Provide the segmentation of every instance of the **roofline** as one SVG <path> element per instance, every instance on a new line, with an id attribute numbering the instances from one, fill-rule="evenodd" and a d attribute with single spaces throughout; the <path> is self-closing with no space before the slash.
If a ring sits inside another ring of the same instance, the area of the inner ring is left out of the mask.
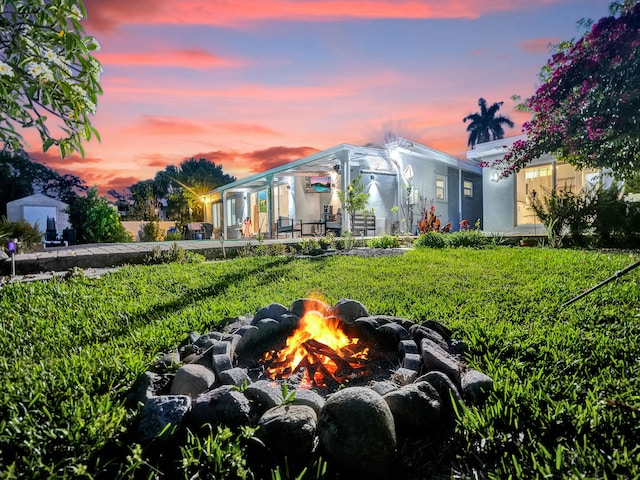
<path id="1" fill-rule="evenodd" d="M 349 144 L 342 144 L 320 151 L 308 156 L 273 168 L 235 181 L 215 188 L 206 194 L 218 193 L 222 193 L 227 190 L 239 187 L 246 184 L 270 175 L 275 175 L 293 168 L 298 167 L 344 150 L 352 150 L 356 148 L 362 148 Z"/>

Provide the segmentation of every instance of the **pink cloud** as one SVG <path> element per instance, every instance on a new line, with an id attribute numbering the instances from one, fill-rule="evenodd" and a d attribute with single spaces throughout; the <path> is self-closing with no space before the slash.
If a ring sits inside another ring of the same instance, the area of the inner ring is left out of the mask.
<path id="1" fill-rule="evenodd" d="M 536 54 L 548 54 L 550 51 L 550 46 L 559 43 L 560 40 L 557 38 L 538 38 L 534 39 L 531 39 L 520 42 L 521 49 L 527 53 Z"/>
<path id="2" fill-rule="evenodd" d="M 145 66 L 164 67 L 187 68 L 196 69 L 219 68 L 233 68 L 245 65 L 247 63 L 240 60 L 221 57 L 210 53 L 200 49 L 189 49 L 164 52 L 134 53 L 98 53 L 94 56 L 104 65 Z"/>
<path id="3" fill-rule="evenodd" d="M 179 117 L 165 117 L 144 115 L 141 121 L 134 128 L 141 130 L 146 134 L 164 136 L 177 136 L 199 134 L 207 132 L 207 128 L 203 127 L 200 123 Z"/>
<path id="4" fill-rule="evenodd" d="M 511 0 L 488 0 L 481 2 L 473 0 L 318 0 L 313 2 L 292 0 L 262 0 L 251 4 L 250 9 L 245 2 L 229 2 L 225 0 L 197 0 L 163 1 L 145 0 L 132 2 L 128 0 L 86 0 L 90 28 L 102 31 L 112 30 L 119 24 L 185 24 L 216 25 L 238 27 L 248 23 L 279 20 L 284 21 L 314 21 L 321 22 L 351 19 L 418 19 L 441 18 L 476 18 L 491 12 L 517 10 L 551 2 L 555 0 L 533 0 L 529 2 L 515 2 Z"/>

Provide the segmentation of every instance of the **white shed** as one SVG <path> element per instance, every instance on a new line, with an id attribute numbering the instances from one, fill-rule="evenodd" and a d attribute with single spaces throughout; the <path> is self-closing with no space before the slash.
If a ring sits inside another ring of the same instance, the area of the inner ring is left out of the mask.
<path id="1" fill-rule="evenodd" d="M 42 194 L 37 194 L 15 200 L 7 203 L 7 220 L 11 222 L 14 221 L 24 220 L 33 225 L 37 224 L 38 230 L 44 234 L 48 228 L 47 220 L 54 219 L 55 221 L 56 236 L 60 237 L 65 229 L 70 228 L 69 218 L 66 212 L 68 205 L 65 203 Z"/>

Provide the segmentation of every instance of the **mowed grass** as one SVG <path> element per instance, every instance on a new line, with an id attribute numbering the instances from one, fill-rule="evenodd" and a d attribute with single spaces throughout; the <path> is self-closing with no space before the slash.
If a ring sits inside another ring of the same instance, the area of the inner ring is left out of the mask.
<path id="1" fill-rule="evenodd" d="M 468 363 L 494 378 L 495 387 L 484 404 L 461 412 L 450 444 L 423 474 L 457 478 L 640 478 L 640 267 L 562 310 L 560 305 L 635 261 L 628 253 L 497 247 L 490 249 L 413 250 L 400 257 L 299 259 L 288 257 L 257 257 L 190 265 L 129 266 L 99 279 L 76 278 L 5 285 L 0 292 L 0 478 L 191 478 L 195 471 L 210 478 L 252 478 L 250 467 L 242 464 L 241 440 L 225 432 L 209 443 L 191 438 L 190 447 L 176 449 L 172 471 L 157 471 L 165 466 L 147 446 L 131 443 L 130 428 L 137 412 L 125 406 L 124 395 L 131 384 L 161 352 L 178 345 L 191 331 L 210 332 L 223 318 L 252 313 L 274 301 L 288 306 L 293 301 L 319 291 L 330 305 L 342 298 L 359 299 L 372 314 L 396 315 L 416 321 L 437 320 L 450 327 L 455 337 L 469 344 Z"/>

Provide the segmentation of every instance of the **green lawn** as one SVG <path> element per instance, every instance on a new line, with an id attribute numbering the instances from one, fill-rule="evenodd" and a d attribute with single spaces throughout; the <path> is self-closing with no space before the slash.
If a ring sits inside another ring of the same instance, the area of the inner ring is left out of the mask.
<path id="1" fill-rule="evenodd" d="M 195 470 L 212 478 L 251 477 L 240 450 L 241 440 L 222 431 L 214 443 L 192 438 L 188 446 L 173 452 L 177 459 L 172 472 L 154 470 L 165 467 L 156 453 L 131 443 L 128 431 L 136 412 L 125 407 L 123 397 L 129 385 L 159 353 L 179 344 L 190 331 L 210 332 L 222 318 L 254 312 L 273 301 L 287 305 L 318 290 L 330 305 L 345 297 L 362 301 L 372 314 L 392 314 L 419 322 L 431 319 L 441 321 L 470 346 L 468 363 L 495 379 L 495 388 L 484 405 L 462 413 L 452 438 L 434 471 L 446 478 L 640 478 L 640 268 L 633 271 L 562 310 L 559 305 L 635 261 L 629 254 L 500 247 L 491 249 L 416 250 L 399 257 L 297 259 L 289 257 L 251 257 L 221 262 L 128 267 L 94 281 L 83 278 L 5 285 L 0 292 L 0 478 L 190 478 Z"/>

